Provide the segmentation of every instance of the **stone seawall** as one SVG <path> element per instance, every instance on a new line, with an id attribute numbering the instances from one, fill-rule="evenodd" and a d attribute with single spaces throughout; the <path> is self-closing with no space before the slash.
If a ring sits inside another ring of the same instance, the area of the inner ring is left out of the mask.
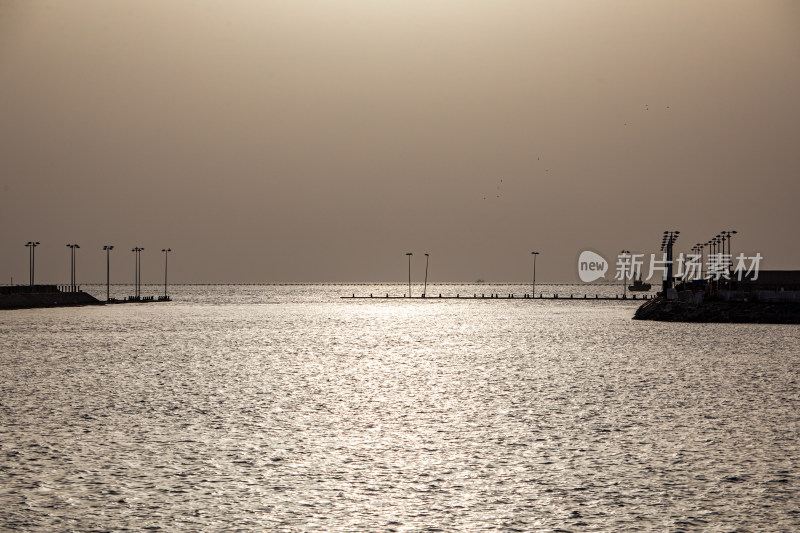
<path id="1" fill-rule="evenodd" d="M 647 320 L 677 322 L 721 323 L 760 323 L 783 324 L 800 324 L 800 302 L 734 302 L 714 301 L 695 304 L 673 300 L 669 301 L 659 297 L 644 304 L 637 309 L 633 318 L 637 320 Z"/>
<path id="2" fill-rule="evenodd" d="M 102 305 L 103 303 L 87 293 L 81 291 L 77 292 L 44 292 L 12 294 L 0 294 L 0 309 L 18 309 L 51 307 L 61 307 L 91 305 Z"/>

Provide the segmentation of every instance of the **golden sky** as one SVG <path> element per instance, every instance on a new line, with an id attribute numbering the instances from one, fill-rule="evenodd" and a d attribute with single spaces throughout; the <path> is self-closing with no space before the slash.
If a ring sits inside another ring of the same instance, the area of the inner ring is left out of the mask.
<path id="1" fill-rule="evenodd" d="M 764 255 L 763 269 L 800 269 L 797 235 L 800 179 L 800 1 L 461 1 L 77 0 L 0 1 L 0 283 L 27 281 L 27 240 L 37 240 L 37 281 L 64 282 L 70 277 L 67 243 L 80 243 L 80 281 L 105 280 L 104 244 L 114 244 L 117 282 L 133 277 L 133 246 L 143 246 L 143 282 L 161 280 L 161 247 L 173 247 L 169 276 L 176 282 L 401 281 L 407 276 L 406 252 L 431 253 L 431 278 L 440 281 L 526 281 L 530 275 L 530 250 L 540 250 L 536 276 L 545 281 L 573 281 L 579 252 L 588 248 L 610 256 L 621 250 L 657 252 L 663 230 L 681 229 L 683 252 L 725 230 L 738 230 L 733 250 Z"/>

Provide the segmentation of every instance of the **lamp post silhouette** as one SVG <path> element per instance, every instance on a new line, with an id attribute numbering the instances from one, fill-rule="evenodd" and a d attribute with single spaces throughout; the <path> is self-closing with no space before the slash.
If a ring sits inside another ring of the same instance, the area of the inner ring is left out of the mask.
<path id="1" fill-rule="evenodd" d="M 145 249 L 141 247 L 136 247 L 131 250 L 135 255 L 135 291 L 134 298 L 138 300 L 140 297 L 140 253 Z"/>
<path id="2" fill-rule="evenodd" d="M 720 236 L 721 234 L 723 242 L 726 238 L 728 241 L 728 255 L 730 255 L 732 260 L 733 258 L 733 252 L 731 252 L 731 235 L 736 235 L 738 232 L 735 230 L 731 231 L 724 231 L 720 232 Z"/>
<path id="3" fill-rule="evenodd" d="M 711 239 L 713 253 L 711 257 L 709 257 L 709 266 L 713 265 L 718 268 L 722 260 L 719 254 L 722 254 L 720 245 L 722 242 L 721 236 L 719 234 Z M 718 276 L 720 275 L 718 270 L 709 280 L 712 291 L 714 290 L 714 286 L 713 281 L 717 281 L 717 289 L 720 283 Z"/>
<path id="4" fill-rule="evenodd" d="M 424 283 L 423 298 L 426 297 L 427 283 L 428 272 L 429 258 L 429 254 L 425 252 L 426 260 L 425 281 Z"/>
<path id="5" fill-rule="evenodd" d="M 735 229 L 731 231 L 722 232 L 726 235 L 728 242 L 728 253 L 732 255 L 730 243 L 731 236 L 736 234 L 738 233 Z"/>
<path id="6" fill-rule="evenodd" d="M 627 299 L 627 293 L 626 276 L 626 272 L 622 272 L 623 295 L 623 299 Z M 631 252 L 627 250 L 621 250 L 620 254 L 625 255 L 629 255 Z"/>
<path id="7" fill-rule="evenodd" d="M 700 258 L 700 268 L 698 274 L 702 273 L 702 267 L 704 260 L 703 254 L 704 250 L 704 245 L 701 243 L 696 243 L 692 249 L 695 255 L 695 260 L 698 255 Z M 696 279 L 698 278 L 693 278 Z"/>
<path id="8" fill-rule="evenodd" d="M 413 254 L 409 252 L 405 254 L 408 256 L 408 282 L 409 292 L 408 294 L 410 298 L 411 296 L 411 257 Z"/>
<path id="9" fill-rule="evenodd" d="M 536 251 L 532 251 L 531 253 L 533 256 L 534 261 L 533 262 L 533 271 L 532 292 L 532 298 L 535 298 L 535 292 L 536 270 L 536 259 L 540 252 Z"/>
<path id="10" fill-rule="evenodd" d="M 695 250 L 700 256 L 700 272 L 702 272 L 702 266 L 704 262 L 704 245 L 701 243 L 697 243 L 695 246 Z"/>
<path id="11" fill-rule="evenodd" d="M 137 281 L 138 291 L 137 297 L 141 298 L 141 253 L 144 249 L 143 247 L 139 247 L 138 254 L 137 262 L 138 270 L 138 277 Z"/>
<path id="12" fill-rule="evenodd" d="M 75 250 L 81 247 L 77 244 L 67 244 L 66 246 L 71 249 L 71 268 L 70 291 L 75 293 L 76 287 L 76 263 L 75 259 L 76 255 Z"/>
<path id="13" fill-rule="evenodd" d="M 676 241 L 681 231 L 664 231 L 662 242 L 661 251 L 666 251 L 667 257 L 667 276 L 662 285 L 666 297 L 666 290 L 672 288 L 673 280 L 673 270 L 672 266 L 673 250 L 673 245 Z"/>
<path id="14" fill-rule="evenodd" d="M 25 246 L 29 248 L 29 283 L 30 287 L 34 286 L 35 260 L 35 247 L 39 245 L 41 242 L 29 241 Z"/>
<path id="15" fill-rule="evenodd" d="M 167 297 L 167 279 L 168 257 L 168 253 L 171 252 L 171 248 L 161 249 L 163 250 L 161 251 L 165 253 L 165 264 L 164 287 L 164 298 L 166 301 Z"/>
<path id="16" fill-rule="evenodd" d="M 136 247 L 131 250 L 134 254 L 135 273 L 134 274 L 134 292 L 133 297 L 136 298 L 138 290 L 138 247 Z"/>
<path id="17" fill-rule="evenodd" d="M 111 300 L 110 299 L 110 251 L 114 249 L 114 245 L 104 245 L 103 248 L 107 253 L 107 301 Z"/>
<path id="18" fill-rule="evenodd" d="M 733 230 L 731 231 L 725 231 L 721 232 L 722 238 L 725 239 L 727 238 L 727 249 L 731 259 L 731 263 L 728 265 L 729 269 L 729 273 L 732 269 L 732 261 L 733 257 L 731 249 L 731 236 L 737 234 L 737 231 Z"/>

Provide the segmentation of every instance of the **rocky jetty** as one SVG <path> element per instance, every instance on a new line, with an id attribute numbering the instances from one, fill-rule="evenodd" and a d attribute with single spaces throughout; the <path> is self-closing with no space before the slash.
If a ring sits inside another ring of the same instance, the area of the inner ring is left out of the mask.
<path id="1" fill-rule="evenodd" d="M 719 323 L 759 323 L 782 324 L 800 324 L 800 302 L 724 301 L 707 301 L 697 304 L 689 302 L 676 300 L 667 300 L 660 296 L 645 303 L 637 309 L 633 318 L 637 320 L 647 320 L 677 322 Z"/>
<path id="2" fill-rule="evenodd" d="M 102 305 L 102 302 L 86 292 L 81 291 L 67 292 L 54 291 L 52 292 L 43 292 L 0 294 L 0 309 L 18 309 L 52 307 L 66 307 L 90 305 Z"/>

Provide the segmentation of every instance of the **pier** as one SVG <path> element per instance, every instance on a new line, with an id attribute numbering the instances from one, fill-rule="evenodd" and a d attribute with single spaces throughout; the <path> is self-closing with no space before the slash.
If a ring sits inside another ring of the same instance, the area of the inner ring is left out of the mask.
<path id="1" fill-rule="evenodd" d="M 133 248 L 135 263 L 134 294 L 121 299 L 111 298 L 110 293 L 110 252 L 114 249 L 114 245 L 104 245 L 102 249 L 106 252 L 106 300 L 102 301 L 81 290 L 76 277 L 76 250 L 81 248 L 79 244 L 71 243 L 66 245 L 70 250 L 70 281 L 69 285 L 35 284 L 35 250 L 41 243 L 37 241 L 30 241 L 25 244 L 29 255 L 29 285 L 14 285 L 12 276 L 10 286 L 0 286 L 0 309 L 17 309 L 130 303 L 171 302 L 167 292 L 167 268 L 168 254 L 173 249 L 167 248 L 160 250 L 165 254 L 164 273 L 164 296 L 142 296 L 141 291 L 141 253 L 145 248 L 138 246 Z"/>
<path id="2" fill-rule="evenodd" d="M 0 286 L 0 309 L 23 309 L 53 307 L 76 307 L 92 305 L 163 302 L 172 301 L 168 296 L 130 296 L 124 299 L 117 299 L 111 298 L 106 301 L 100 300 L 81 290 L 79 286 L 65 285 L 13 285 L 11 286 Z"/>
<path id="3" fill-rule="evenodd" d="M 442 300 L 556 300 L 607 301 L 638 301 L 636 302 L 651 300 L 655 296 L 648 295 L 625 297 L 616 296 L 612 297 L 595 295 L 591 296 L 585 293 L 582 295 L 569 294 L 568 296 L 559 294 L 547 295 L 542 294 L 532 297 L 528 294 L 519 295 L 509 294 L 504 295 L 499 293 L 464 295 L 459 294 L 453 295 L 424 296 L 392 295 L 386 293 L 382 295 L 357 295 L 353 293 L 352 295 L 341 296 L 340 299 L 355 300 L 369 299 L 378 300 L 429 300 L 431 301 Z"/>

